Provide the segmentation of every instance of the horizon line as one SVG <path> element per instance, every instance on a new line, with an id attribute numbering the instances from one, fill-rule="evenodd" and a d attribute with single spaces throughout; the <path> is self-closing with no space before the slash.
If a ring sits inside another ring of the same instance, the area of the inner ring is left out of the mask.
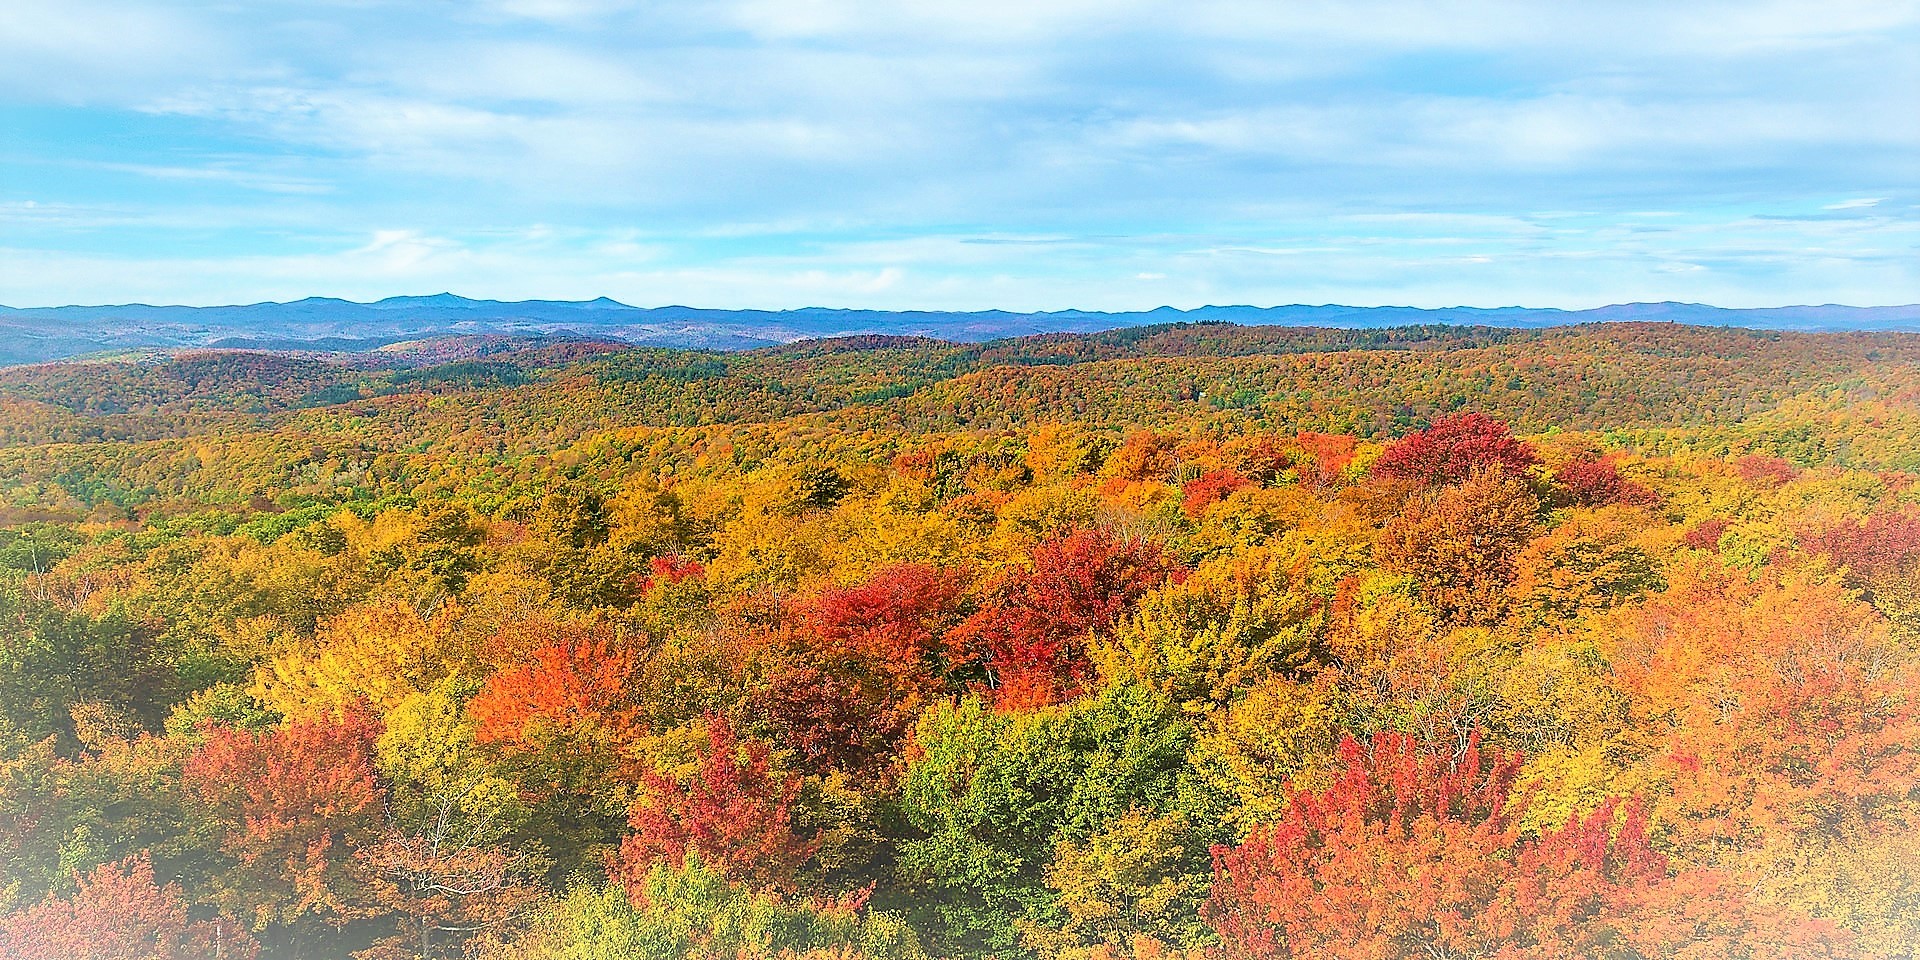
<path id="1" fill-rule="evenodd" d="M 1073 307 L 1029 309 L 1002 307 L 950 308 L 906 307 L 841 307 L 814 305 L 783 307 L 717 307 L 675 303 L 641 306 L 604 296 L 575 300 L 538 297 L 516 300 L 470 297 L 445 291 L 434 294 L 401 294 L 365 301 L 317 294 L 288 300 L 201 304 L 129 302 L 123 303 L 74 303 L 31 306 L 0 305 L 0 310 L 19 312 L 66 310 L 160 309 L 205 310 L 283 307 L 316 301 L 368 307 L 399 301 L 455 301 L 506 306 L 533 304 L 584 306 L 603 304 L 636 311 L 684 309 L 736 313 L 785 313 L 818 312 L 905 314 L 1001 314 L 1024 315 L 1069 314 L 1120 316 L 1169 311 L 1187 313 L 1203 310 L 1272 310 L 1293 309 L 1405 310 L 1431 312 L 1455 310 L 1584 313 L 1614 308 L 1673 306 L 1736 312 L 1805 309 L 1879 310 L 1920 309 L 1920 302 L 1883 304 L 1791 303 L 1745 307 L 1729 307 L 1698 301 L 1656 300 L 1629 300 L 1584 307 L 1508 305 L 1484 306 L 1465 304 L 1426 307 L 1407 304 L 1291 303 L 1260 305 L 1249 303 L 1210 303 L 1192 307 L 1180 307 L 1169 304 L 1122 310 L 1097 310 Z"/>

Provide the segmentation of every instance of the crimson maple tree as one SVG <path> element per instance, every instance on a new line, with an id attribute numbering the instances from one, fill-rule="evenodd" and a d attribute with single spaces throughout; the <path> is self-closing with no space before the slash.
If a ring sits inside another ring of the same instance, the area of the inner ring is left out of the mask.
<path id="1" fill-rule="evenodd" d="M 948 639 L 958 658 L 983 663 L 988 670 L 995 703 L 1005 708 L 1057 703 L 1074 696 L 1091 673 L 1084 642 L 1090 633 L 1111 629 L 1138 598 L 1181 572 L 1180 566 L 1149 540 L 1116 537 L 1101 530 L 1081 530 L 1044 541 L 1034 550 L 1031 568 L 1006 571 L 990 585 L 980 610 L 954 629 Z"/>
<path id="2" fill-rule="evenodd" d="M 1555 479 L 1578 504 L 1590 506 L 1647 503 L 1654 501 L 1654 494 L 1643 485 L 1627 479 L 1620 474 L 1616 457 L 1583 457 L 1564 464 L 1555 471 Z"/>
<path id="3" fill-rule="evenodd" d="M 1383 733 L 1364 743 L 1348 736 L 1338 748 L 1343 768 L 1327 788 L 1290 791 L 1284 815 L 1236 847 L 1215 848 L 1215 883 L 1205 911 L 1227 958 L 1332 958 L 1336 960 L 1395 960 L 1426 955 L 1519 958 L 1821 956 L 1844 950 L 1844 942 L 1827 927 L 1749 910 L 1738 890 L 1710 872 L 1671 877 L 1667 858 L 1652 848 L 1640 804 L 1610 801 L 1556 829 L 1532 836 L 1522 826 L 1531 791 L 1518 783 L 1523 756 L 1483 747 L 1476 732 L 1459 751 L 1420 743 L 1403 734 Z"/>
<path id="4" fill-rule="evenodd" d="M 796 835 L 793 826 L 793 805 L 800 787 L 800 780 L 771 771 L 769 748 L 762 742 L 741 739 L 724 716 L 707 717 L 707 742 L 700 767 L 686 783 L 654 772 L 643 779 L 628 821 L 634 832 L 622 840 L 616 871 L 637 898 L 655 864 L 664 861 L 678 867 L 691 856 L 730 877 L 777 890 L 789 886 L 797 869 L 816 852 L 817 845 Z"/>
<path id="5" fill-rule="evenodd" d="M 884 773 L 925 703 L 945 689 L 939 636 L 958 619 L 961 583 L 957 575 L 925 565 L 908 563 L 885 567 L 858 585 L 827 590 L 800 606 L 797 629 L 781 633 L 775 643 L 774 666 L 750 697 L 749 711 L 777 735 L 777 741 L 813 767 L 876 776 Z"/>
<path id="6" fill-rule="evenodd" d="M 1408 435 L 1389 445 L 1371 467 L 1374 475 L 1388 479 L 1434 484 L 1462 482 L 1474 473 L 1494 469 L 1522 476 L 1540 460 L 1530 445 L 1513 436 L 1505 423 L 1481 413 L 1471 412 L 1448 416 L 1435 421 L 1427 428 Z"/>

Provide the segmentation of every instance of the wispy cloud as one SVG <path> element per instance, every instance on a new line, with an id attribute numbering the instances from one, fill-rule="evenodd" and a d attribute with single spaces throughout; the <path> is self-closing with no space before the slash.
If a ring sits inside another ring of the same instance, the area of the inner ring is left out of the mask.
<path id="1" fill-rule="evenodd" d="M 379 295 L 427 290 L 791 306 L 800 301 L 905 306 L 1128 306 L 1232 300 L 1579 303 L 1628 299 L 1920 301 L 1914 197 L 1920 193 L 1920 127 L 1889 119 L 1920 114 L 1920 1 L 1562 3 L 1521 0 L 1360 0 L 1339 4 L 1222 0 L 992 0 L 962 5 L 853 0 L 734 0 L 706 5 L 564 0 L 266 2 L 226 8 L 148 0 L 11 0 L 0 16 L 0 212 L 0 303 L 86 299 L 107 283 L 207 303 L 283 292 Z"/>

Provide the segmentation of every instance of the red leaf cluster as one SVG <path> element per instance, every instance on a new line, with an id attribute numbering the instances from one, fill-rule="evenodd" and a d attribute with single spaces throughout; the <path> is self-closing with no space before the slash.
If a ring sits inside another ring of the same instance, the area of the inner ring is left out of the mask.
<path id="1" fill-rule="evenodd" d="M 1826 553 L 1838 563 L 1848 568 L 1856 580 L 1872 582 L 1888 577 L 1905 575 L 1920 565 L 1920 511 L 1905 510 L 1872 514 L 1864 520 L 1849 518 L 1822 533 L 1805 539 L 1802 544 L 1809 550 Z"/>
<path id="2" fill-rule="evenodd" d="M 1237 491 L 1252 486 L 1253 481 L 1233 470 L 1221 470 L 1206 474 L 1184 485 L 1183 492 L 1182 510 L 1191 519 L 1199 519 L 1208 507 L 1225 499 Z"/>
<path id="3" fill-rule="evenodd" d="M 1333 484 L 1353 460 L 1357 449 L 1357 439 L 1349 435 L 1301 432 L 1294 441 L 1311 462 L 1300 466 L 1302 480 L 1312 486 L 1323 487 Z"/>
<path id="4" fill-rule="evenodd" d="M 1799 470 L 1783 457 L 1755 454 L 1744 456 L 1735 461 L 1736 472 L 1744 480 L 1759 485 L 1777 487 L 1798 477 Z"/>
<path id="5" fill-rule="evenodd" d="M 675 584 L 687 579 L 705 576 L 705 567 L 697 560 L 673 555 L 655 556 L 650 560 L 647 573 L 639 580 L 639 592 L 644 593 L 661 584 Z"/>
<path id="6" fill-rule="evenodd" d="M 859 586 L 828 590 L 802 606 L 792 649 L 753 699 L 756 714 L 780 735 L 781 743 L 815 766 L 866 773 L 889 762 L 926 700 L 944 689 L 939 657 L 941 633 L 957 620 L 962 586 L 955 575 L 922 564 L 900 564 L 880 570 Z"/>
<path id="7" fill-rule="evenodd" d="M 651 773 L 641 783 L 640 796 L 630 811 L 629 824 L 635 832 L 623 840 L 616 870 L 636 898 L 656 862 L 682 865 L 689 854 L 732 878 L 780 890 L 789 885 L 798 867 L 813 855 L 817 845 L 794 835 L 791 810 L 800 785 L 798 778 L 781 777 L 771 772 L 767 745 L 753 740 L 742 741 L 725 717 L 711 716 L 707 723 L 708 742 L 700 768 L 687 783 Z"/>
<path id="8" fill-rule="evenodd" d="M 1389 445 L 1372 467 L 1373 474 L 1386 479 L 1411 481 L 1428 484 L 1450 484 L 1462 482 L 1475 472 L 1498 469 L 1517 475 L 1523 475 L 1538 462 L 1538 457 L 1529 445 L 1513 436 L 1506 424 L 1480 413 L 1464 413 L 1446 417 Z"/>
<path id="9" fill-rule="evenodd" d="M 234 921 L 192 922 L 177 884 L 158 887 L 150 858 L 143 855 L 115 864 L 105 864 L 77 880 L 77 891 L 68 899 L 51 898 L 0 920 L 0 955 L 13 960 L 199 960 L 217 956 L 234 960 L 250 960 L 258 954 L 258 944 Z"/>
<path id="10" fill-rule="evenodd" d="M 1608 955 L 1625 946 L 1633 956 L 1817 956 L 1835 945 L 1828 929 L 1789 918 L 1754 917 L 1734 890 L 1711 873 L 1669 877 L 1667 860 L 1651 848 L 1638 804 L 1628 804 L 1616 832 L 1614 802 L 1536 837 L 1520 828 L 1529 792 L 1515 789 L 1522 757 L 1480 748 L 1476 734 L 1457 756 L 1428 750 L 1403 734 L 1380 734 L 1366 745 L 1348 737 L 1339 748 L 1344 769 L 1325 790 L 1292 792 L 1283 819 L 1254 833 L 1241 847 L 1215 849 L 1215 883 L 1205 911 L 1227 958 L 1315 958 L 1370 960 L 1424 956 L 1567 959 Z"/>
<path id="11" fill-rule="evenodd" d="M 1731 525 L 1730 521 L 1724 518 L 1713 517 L 1702 521 L 1685 532 L 1680 541 L 1684 547 L 1718 553 L 1720 539 Z"/>
<path id="12" fill-rule="evenodd" d="M 1181 573 L 1181 568 L 1154 543 L 1134 538 L 1118 538 L 1099 530 L 1082 530 L 1041 543 L 1034 551 L 1031 568 L 1006 572 L 990 585 L 981 608 L 948 636 L 959 658 L 983 662 L 990 671 L 995 702 L 1004 709 L 1037 706 L 1071 699 L 1091 673 L 1084 642 L 1090 633 L 1111 629 L 1141 596 Z"/>
<path id="13" fill-rule="evenodd" d="M 373 762 L 373 746 L 382 726 L 362 707 L 337 718 L 300 719 L 266 732 L 209 727 L 207 740 L 183 765 L 183 787 L 227 828 L 222 847 L 245 864 L 276 875 L 291 890 L 292 902 L 281 905 L 281 910 L 296 913 L 315 910 L 345 915 L 349 906 L 341 899 L 341 878 L 336 875 L 344 862 L 333 851 L 351 846 L 356 838 L 371 831 L 384 799 Z"/>
<path id="14" fill-rule="evenodd" d="M 1576 459 L 1555 470 L 1555 478 L 1576 503 L 1587 506 L 1600 506 L 1616 504 L 1644 504 L 1654 501 L 1654 494 L 1644 486 L 1621 476 L 1614 457 Z"/>

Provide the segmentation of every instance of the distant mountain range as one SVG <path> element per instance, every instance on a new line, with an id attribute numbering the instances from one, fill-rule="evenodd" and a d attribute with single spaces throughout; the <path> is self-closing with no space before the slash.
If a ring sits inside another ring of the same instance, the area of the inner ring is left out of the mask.
<path id="1" fill-rule="evenodd" d="M 708 309 L 682 306 L 635 307 L 612 300 L 503 302 L 444 295 L 396 297 L 369 303 L 315 297 L 292 302 L 210 307 L 130 305 L 0 309 L 0 364 L 28 363 L 127 349 L 199 347 L 323 350 L 360 350 L 403 341 L 449 335 L 492 334 L 582 336 L 655 346 L 736 350 L 821 337 L 859 334 L 920 335 L 959 341 L 979 341 L 1049 332 L 1082 332 L 1177 321 L 1226 321 L 1240 324 L 1359 328 L 1430 324 L 1536 327 L 1628 320 L 1802 331 L 1873 330 L 1920 331 L 1920 305 L 1865 307 L 1835 305 L 1734 309 L 1675 302 L 1622 304 L 1586 310 L 1514 307 L 1470 308 L 1353 307 L 1336 305 L 1220 306 L 1128 312 L 898 311 L 809 308 L 776 311 Z"/>

